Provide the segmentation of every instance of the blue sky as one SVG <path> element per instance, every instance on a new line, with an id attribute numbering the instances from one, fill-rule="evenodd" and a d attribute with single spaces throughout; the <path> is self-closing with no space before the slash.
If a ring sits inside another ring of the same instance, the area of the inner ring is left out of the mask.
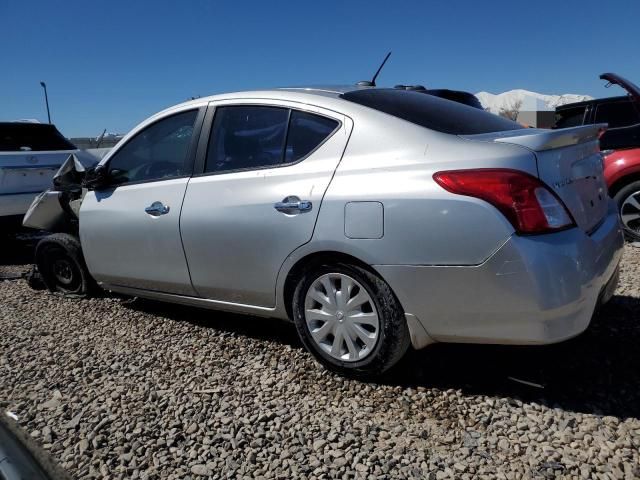
<path id="1" fill-rule="evenodd" d="M 379 78 L 378 84 L 418 83 L 430 86 L 499 93 L 517 87 L 545 93 L 574 93 L 604 96 L 612 94 L 597 77 L 603 71 L 614 71 L 640 83 L 637 24 L 640 13 L 640 0 L 434 1 L 387 1 L 311 2 L 297 1 L 231 2 L 198 0 L 58 1 L 0 0 L 0 120 L 46 117 L 40 79 L 48 84 L 52 120 L 66 136 L 97 135 L 105 128 L 113 132 L 125 132 L 152 113 L 196 95 L 263 87 L 314 84 L 348 84 L 370 77 L 388 49 L 394 52 Z"/>

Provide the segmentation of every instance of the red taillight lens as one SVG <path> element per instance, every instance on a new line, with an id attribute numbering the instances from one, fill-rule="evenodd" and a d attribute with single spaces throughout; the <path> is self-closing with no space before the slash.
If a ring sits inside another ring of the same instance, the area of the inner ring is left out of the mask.
<path id="1" fill-rule="evenodd" d="M 538 179 L 526 173 L 520 171 L 507 169 L 474 169 L 468 170 L 443 171 L 435 173 L 433 177 L 438 184 L 448 191 L 457 194 L 479 198 L 491 204 L 504 214 L 519 234 L 538 234 L 565 229 L 575 225 L 573 219 L 560 199 L 543 183 Z"/>

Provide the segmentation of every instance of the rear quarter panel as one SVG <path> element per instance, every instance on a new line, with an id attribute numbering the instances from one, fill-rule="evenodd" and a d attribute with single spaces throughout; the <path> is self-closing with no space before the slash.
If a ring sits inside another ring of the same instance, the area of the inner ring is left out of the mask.
<path id="1" fill-rule="evenodd" d="M 519 169 L 537 176 L 535 158 L 531 152 L 521 147 L 466 140 L 458 137 L 428 130 L 384 114 L 373 114 L 354 119 L 354 129 L 343 158 L 325 195 L 312 241 L 308 249 L 333 250 L 352 255 L 370 264 L 407 265 L 477 265 L 485 260 L 513 235 L 513 227 L 494 207 L 479 199 L 451 194 L 436 184 L 432 177 L 435 172 L 445 170 L 498 167 Z M 380 202 L 383 206 L 383 234 L 377 238 L 348 238 L 345 234 L 345 209 L 348 203 L 359 201 Z"/>

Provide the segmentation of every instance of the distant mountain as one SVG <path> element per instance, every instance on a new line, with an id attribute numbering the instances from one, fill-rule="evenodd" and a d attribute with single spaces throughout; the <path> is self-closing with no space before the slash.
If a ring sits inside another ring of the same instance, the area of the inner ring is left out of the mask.
<path id="1" fill-rule="evenodd" d="M 535 111 L 554 110 L 556 106 L 588 100 L 594 98 L 587 95 L 570 94 L 554 95 L 547 95 L 520 89 L 516 89 L 498 94 L 494 94 L 487 92 L 481 92 L 474 94 L 480 101 L 484 108 L 496 114 L 500 113 L 501 109 L 513 109 L 519 102 L 521 111 Z"/>

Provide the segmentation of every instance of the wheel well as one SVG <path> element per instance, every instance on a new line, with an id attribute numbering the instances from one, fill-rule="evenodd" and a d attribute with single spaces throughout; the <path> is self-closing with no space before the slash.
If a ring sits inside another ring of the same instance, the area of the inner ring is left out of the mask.
<path id="1" fill-rule="evenodd" d="M 322 265 L 329 265 L 339 263 L 345 263 L 358 266 L 367 270 L 379 276 L 379 274 L 368 264 L 357 258 L 347 254 L 331 251 L 323 251 L 314 253 L 306 256 L 296 262 L 289 272 L 285 281 L 284 288 L 284 302 L 287 313 L 290 319 L 293 319 L 292 308 L 292 301 L 294 292 L 299 279 L 304 271 L 311 268 Z"/>
<path id="2" fill-rule="evenodd" d="M 622 177 L 615 182 L 609 189 L 609 195 L 613 198 L 622 188 L 631 183 L 640 180 L 640 172 L 635 172 Z"/>

